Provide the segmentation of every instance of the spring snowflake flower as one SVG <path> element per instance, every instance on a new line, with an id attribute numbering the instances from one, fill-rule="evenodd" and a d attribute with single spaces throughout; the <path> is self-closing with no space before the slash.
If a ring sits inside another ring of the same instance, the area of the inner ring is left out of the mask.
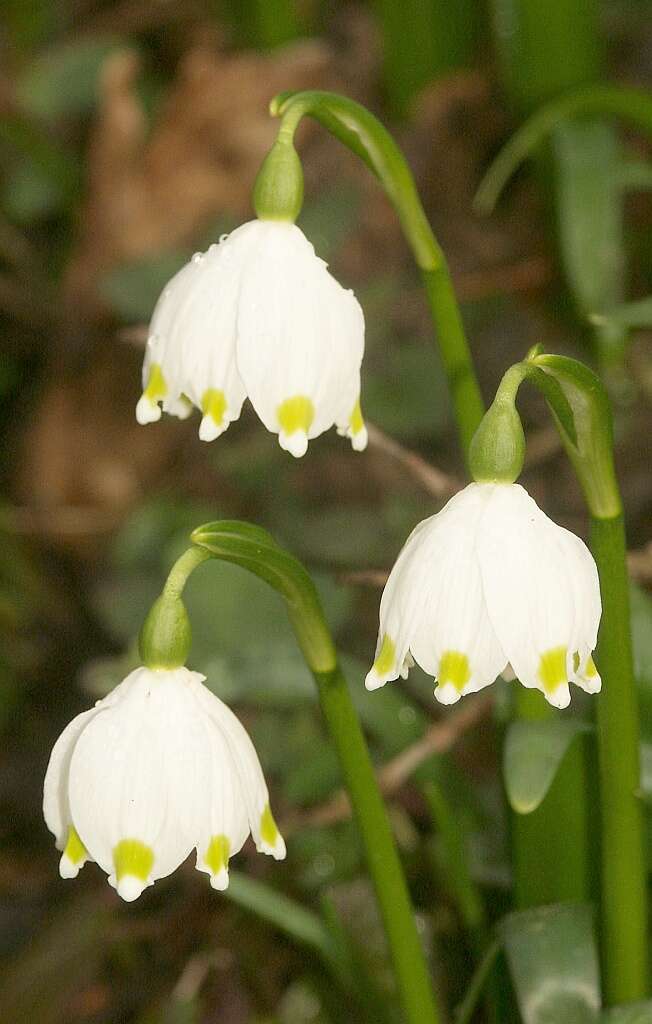
<path id="1" fill-rule="evenodd" d="M 183 667 L 156 671 L 142 667 L 132 672 L 111 694 L 75 718 L 62 733 L 51 754 L 44 785 L 44 817 L 61 851 L 60 872 L 63 878 L 75 877 L 86 860 L 95 860 L 109 876 L 109 882 L 124 900 L 135 900 L 154 880 L 170 875 L 196 847 L 198 870 L 209 873 L 211 885 L 218 890 L 228 887 L 228 859 L 240 850 L 250 832 L 259 850 L 282 860 L 286 848 L 270 810 L 267 789 L 254 747 L 235 714 L 203 685 L 204 677 Z"/>
<path id="2" fill-rule="evenodd" d="M 436 697 L 444 704 L 454 703 L 463 695 L 480 690 L 511 669 L 526 687 L 540 689 L 552 705 L 562 708 L 570 703 L 569 681 L 590 693 L 598 692 L 602 684 L 591 655 L 596 643 L 601 610 L 599 582 L 595 562 L 582 540 L 552 522 L 519 484 L 472 483 L 450 500 L 442 511 L 418 525 L 406 542 L 391 573 L 381 600 L 379 636 L 376 659 L 365 681 L 369 690 L 406 674 L 414 661 L 437 679 Z"/>
<path id="3" fill-rule="evenodd" d="M 352 292 L 340 287 L 297 225 L 281 220 L 254 220 L 239 227 L 203 254 L 198 253 L 170 282 L 159 299 L 152 318 L 143 371 L 143 393 L 135 412 L 141 425 L 161 418 L 161 410 L 184 418 L 195 405 L 202 413 L 199 437 L 207 442 L 218 437 L 239 414 L 247 395 L 267 429 L 278 434 L 281 446 L 296 456 L 304 455 L 309 441 L 335 424 L 339 433 L 349 436 L 355 450 L 363 450 L 368 440 L 360 409 L 360 369 L 364 348 L 364 320 L 362 311 Z"/>

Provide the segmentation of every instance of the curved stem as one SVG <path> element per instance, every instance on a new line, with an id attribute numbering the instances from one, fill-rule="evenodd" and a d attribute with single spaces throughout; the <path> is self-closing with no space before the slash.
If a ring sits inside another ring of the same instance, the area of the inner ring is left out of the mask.
<path id="1" fill-rule="evenodd" d="M 602 587 L 603 614 L 596 657 L 605 684 L 597 702 L 597 717 L 602 818 L 602 843 L 601 866 L 603 978 L 605 1002 L 610 1006 L 643 998 L 648 994 L 647 913 L 646 865 L 644 855 L 644 814 L 638 792 L 640 784 L 639 724 L 638 705 L 633 673 L 625 535 L 622 515 L 604 519 L 591 517 L 591 546 L 599 571 Z"/>
<path id="2" fill-rule="evenodd" d="M 179 598 L 189 577 L 196 567 L 211 557 L 209 552 L 193 545 L 180 556 L 171 568 L 164 586 L 162 594 L 167 598 Z"/>
<path id="3" fill-rule="evenodd" d="M 395 209 L 406 239 L 423 277 L 439 347 L 453 403 L 461 443 L 466 459 L 471 440 L 484 414 L 484 405 L 445 255 L 435 237 L 424 210 L 410 169 L 401 151 L 385 127 L 364 107 L 345 97 L 322 91 L 307 91 L 277 96 L 270 105 L 271 112 L 282 118 L 280 133 L 292 137 L 303 116 L 312 116 L 363 160 L 376 176 Z"/>
<path id="4" fill-rule="evenodd" d="M 436 1024 L 440 1019 L 406 883 L 384 804 L 378 786 L 373 766 L 351 697 L 341 669 L 337 665 L 330 673 L 313 672 L 324 717 L 337 752 L 351 801 L 362 835 L 368 867 L 375 889 L 388 940 L 402 1002 L 410 1024 Z"/>
<path id="5" fill-rule="evenodd" d="M 336 750 L 362 839 L 367 862 L 381 911 L 407 1024 L 439 1024 L 440 1018 L 402 868 L 372 762 L 345 679 L 338 664 L 335 648 L 313 581 L 301 563 L 282 548 L 261 528 L 238 522 L 216 522 L 201 526 L 193 532 L 192 539 L 206 558 L 211 556 L 240 565 L 262 578 L 284 597 L 295 637 L 315 681 L 327 727 Z"/>

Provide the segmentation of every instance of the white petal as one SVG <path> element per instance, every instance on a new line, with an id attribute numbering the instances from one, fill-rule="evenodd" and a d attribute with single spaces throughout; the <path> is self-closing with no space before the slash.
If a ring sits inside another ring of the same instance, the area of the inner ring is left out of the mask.
<path id="1" fill-rule="evenodd" d="M 238 314 L 237 363 L 247 392 L 260 418 L 272 432 L 286 431 L 282 445 L 298 456 L 308 438 L 314 438 L 335 423 L 348 422 L 360 390 L 360 368 L 364 347 L 364 318 L 357 299 L 334 280 L 299 228 L 291 224 L 267 221 L 247 225 L 255 239 L 243 278 Z M 306 436 L 293 444 L 292 435 L 279 411 L 284 402 L 299 398 L 310 402 L 310 412 L 300 426 Z"/>
<path id="2" fill-rule="evenodd" d="M 487 501 L 486 485 L 471 484 L 452 498 L 441 512 L 419 524 L 408 539 L 393 568 L 383 594 L 380 612 L 380 628 L 376 661 L 366 680 L 367 688 L 372 689 L 402 674 L 409 651 L 421 666 L 434 675 L 438 674 L 442 656 L 447 652 L 459 652 L 469 660 L 470 674 L 461 692 L 471 692 L 493 681 L 506 661 L 486 614 L 478 570 L 475 561 L 474 537 L 480 515 Z M 436 696 L 450 699 L 450 692 L 440 689 Z"/>
<path id="3" fill-rule="evenodd" d="M 155 672 L 140 667 L 123 682 L 121 698 L 95 716 L 84 729 L 75 746 L 70 767 L 70 805 L 73 821 L 82 841 L 125 899 L 134 899 L 144 887 L 174 870 L 186 857 L 194 845 L 206 812 L 205 782 L 209 768 L 206 735 L 191 690 L 194 674 L 185 669 Z M 141 858 L 138 863 L 145 868 L 134 871 L 127 867 L 116 881 L 116 859 L 122 843 L 138 844 L 138 850 L 151 853 L 151 864 Z"/>
<path id="4" fill-rule="evenodd" d="M 203 707 L 223 738 L 228 748 L 234 770 L 239 780 L 240 790 L 246 807 L 250 830 L 258 850 L 272 855 L 277 859 L 284 859 L 286 851 L 285 844 L 275 825 L 269 806 L 269 795 L 258 757 L 250 737 L 234 713 L 221 701 L 205 687 L 201 687 L 197 692 Z"/>
<path id="5" fill-rule="evenodd" d="M 44 781 L 43 813 L 47 827 L 55 836 L 57 849 L 64 850 L 72 820 L 69 804 L 68 789 L 70 763 L 76 742 L 88 722 L 97 714 L 99 709 L 93 708 L 76 716 L 63 731 L 55 744 L 51 753 Z"/>
<path id="6" fill-rule="evenodd" d="M 189 413 L 183 395 L 210 417 L 209 406 L 218 410 L 216 426 L 224 429 L 239 416 L 245 395 L 235 361 L 236 319 L 242 261 L 239 257 L 238 231 L 218 245 L 212 245 L 205 254 L 199 253 L 171 279 L 159 299 L 152 317 L 143 374 L 144 398 L 146 402 L 150 371 L 154 365 L 160 367 L 166 390 L 162 405 L 165 411 L 183 417 Z M 141 415 L 152 414 L 146 408 Z"/>
<path id="7" fill-rule="evenodd" d="M 589 579 L 588 563 L 579 552 L 577 539 L 571 543 L 568 534 L 549 520 L 520 485 L 496 485 L 483 518 L 478 537 L 478 551 L 487 606 L 492 623 L 507 657 L 520 681 L 527 687 L 540 689 L 549 701 L 558 707 L 566 707 L 570 699 L 567 682 L 574 678 L 574 655 L 582 639 L 588 643 L 593 637 L 593 627 L 597 630 L 595 594 L 591 593 L 590 608 L 583 608 L 578 597 L 583 588 L 574 575 L 580 560 L 582 564 L 580 570 Z"/>
<path id="8" fill-rule="evenodd" d="M 157 402 L 151 401 L 144 393 L 139 400 L 136 407 L 136 417 L 137 421 L 140 425 L 144 425 L 158 421 L 161 417 L 161 409 Z"/>
<path id="9" fill-rule="evenodd" d="M 440 702 L 449 704 L 463 695 L 477 691 L 494 682 L 506 665 L 507 659 L 494 631 L 487 611 L 476 549 L 476 536 L 487 502 L 491 496 L 491 485 L 474 484 L 467 487 L 463 504 L 458 502 L 453 510 L 443 519 L 429 552 L 430 568 L 422 593 L 420 617 L 410 644 L 411 653 L 422 668 L 436 677 L 440 683 L 434 694 Z"/>

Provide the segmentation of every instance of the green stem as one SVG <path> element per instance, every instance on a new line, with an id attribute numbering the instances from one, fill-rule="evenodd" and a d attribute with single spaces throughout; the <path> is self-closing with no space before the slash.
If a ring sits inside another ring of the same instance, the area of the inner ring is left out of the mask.
<path id="1" fill-rule="evenodd" d="M 166 580 L 162 593 L 163 597 L 175 599 L 180 597 L 191 572 L 211 556 L 208 552 L 196 546 L 191 546 L 177 560 L 172 567 Z"/>
<path id="2" fill-rule="evenodd" d="M 602 849 L 601 856 L 603 979 L 605 1001 L 610 1005 L 641 999 L 648 994 L 647 905 L 643 807 L 637 793 L 640 785 L 639 724 L 637 697 L 633 674 L 625 536 L 622 514 L 608 518 L 593 517 L 591 523 L 591 545 L 601 579 L 603 613 L 596 659 L 604 679 L 604 687 L 597 703 L 597 714 L 602 820 Z"/>
<path id="3" fill-rule="evenodd" d="M 376 892 L 396 973 L 397 981 L 407 1020 L 412 1024 L 436 1024 L 440 1019 L 403 872 L 372 763 L 347 684 L 338 665 L 329 672 L 313 672 L 323 713 L 340 761 L 346 785 L 362 836 L 368 867 Z"/>
<path id="4" fill-rule="evenodd" d="M 422 277 L 429 301 L 432 318 L 453 404 L 460 440 L 467 464 L 471 441 L 482 419 L 485 409 L 463 324 L 460 310 L 454 290 L 448 266 L 442 256 L 440 264 L 434 269 L 422 270 Z"/>
<path id="5" fill-rule="evenodd" d="M 336 750 L 361 835 L 369 870 L 376 892 L 386 932 L 399 990 L 408 1024 L 439 1024 L 440 1018 L 402 868 L 370 756 L 346 682 L 339 667 L 333 641 L 312 579 L 300 562 L 279 546 L 265 530 L 245 523 L 223 521 L 199 526 L 192 534 L 192 541 L 208 555 L 237 564 L 259 576 L 283 596 L 297 641 L 315 681 L 328 730 Z"/>

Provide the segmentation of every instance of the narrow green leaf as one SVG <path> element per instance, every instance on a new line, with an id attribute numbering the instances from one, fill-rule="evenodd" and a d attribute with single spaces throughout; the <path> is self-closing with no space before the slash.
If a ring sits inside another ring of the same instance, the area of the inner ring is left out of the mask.
<path id="1" fill-rule="evenodd" d="M 599 968 L 591 908 L 582 904 L 558 904 L 510 914 L 499 925 L 523 1024 L 598 1024 L 601 1001 Z"/>
<path id="2" fill-rule="evenodd" d="M 509 725 L 504 746 L 503 771 L 508 800 L 513 810 L 520 814 L 528 814 L 535 810 L 544 799 L 571 744 L 576 737 L 589 731 L 591 727 L 582 721 L 570 719 L 546 721 L 514 721 Z"/>
<path id="3" fill-rule="evenodd" d="M 590 317 L 591 321 L 598 326 L 604 324 L 613 324 L 625 328 L 647 328 L 652 326 L 652 296 L 648 296 L 642 299 L 621 304 L 612 308 L 608 308 Z"/>
<path id="4" fill-rule="evenodd" d="M 280 893 L 268 885 L 247 875 L 231 870 L 229 874 L 229 885 L 224 894 L 235 903 L 269 923 L 299 944 L 313 950 L 331 967 L 335 966 L 341 975 L 341 963 L 337 945 L 332 933 L 318 915 Z"/>
<path id="5" fill-rule="evenodd" d="M 566 277 L 577 308 L 584 317 L 615 306 L 623 300 L 625 260 L 623 230 L 622 192 L 618 180 L 620 149 L 616 133 L 611 125 L 591 119 L 585 121 L 567 122 L 557 127 L 551 136 L 556 163 L 557 229 Z"/>
<path id="6" fill-rule="evenodd" d="M 479 212 L 487 214 L 493 209 L 506 183 L 519 166 L 559 123 L 569 118 L 587 115 L 602 115 L 625 119 L 648 133 L 652 134 L 652 98 L 648 92 L 611 85 L 596 85 L 571 92 L 541 107 L 512 137 L 500 152 L 485 175 L 476 194 L 474 205 Z"/>

